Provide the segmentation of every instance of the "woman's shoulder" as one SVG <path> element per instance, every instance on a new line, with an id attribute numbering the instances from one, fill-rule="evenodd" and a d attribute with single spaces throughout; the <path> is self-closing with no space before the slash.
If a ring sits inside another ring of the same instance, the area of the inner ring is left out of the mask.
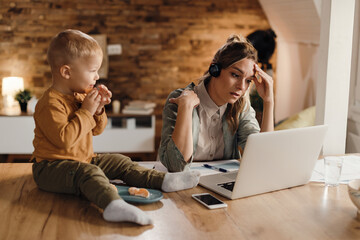
<path id="1" fill-rule="evenodd" d="M 241 119 L 246 117 L 247 116 L 251 115 L 255 115 L 255 111 L 251 105 L 250 102 L 247 101 L 245 104 L 243 109 L 239 115 L 240 120 Z"/>
<path id="2" fill-rule="evenodd" d="M 194 89 L 196 85 L 193 82 L 191 83 L 185 87 L 183 88 L 179 88 L 173 91 L 169 94 L 168 99 L 171 98 L 175 98 L 181 95 L 181 93 L 185 90 L 194 90 Z"/>

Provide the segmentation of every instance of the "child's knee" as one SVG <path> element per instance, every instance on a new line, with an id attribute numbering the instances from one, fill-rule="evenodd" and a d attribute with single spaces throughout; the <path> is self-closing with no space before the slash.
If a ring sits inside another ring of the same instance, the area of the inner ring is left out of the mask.
<path id="1" fill-rule="evenodd" d="M 125 163 L 133 163 L 133 162 L 130 157 L 127 156 L 122 154 L 113 154 L 114 157 L 117 161 Z"/>
<path id="2" fill-rule="evenodd" d="M 77 174 L 78 179 L 99 178 L 107 178 L 101 168 L 95 165 L 89 164 L 87 164 L 82 166 L 78 169 Z"/>
<path id="3" fill-rule="evenodd" d="M 120 154 L 112 154 L 112 164 L 114 168 L 129 169 L 133 168 L 133 167 L 138 165 L 138 163 L 134 162 L 130 157 Z"/>

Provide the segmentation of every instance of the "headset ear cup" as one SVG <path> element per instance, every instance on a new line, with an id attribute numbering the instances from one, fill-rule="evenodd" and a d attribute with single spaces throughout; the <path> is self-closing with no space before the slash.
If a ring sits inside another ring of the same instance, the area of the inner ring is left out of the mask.
<path id="1" fill-rule="evenodd" d="M 221 70 L 221 69 L 220 65 L 216 63 L 212 63 L 209 68 L 209 72 L 211 76 L 216 77 L 220 76 Z"/>

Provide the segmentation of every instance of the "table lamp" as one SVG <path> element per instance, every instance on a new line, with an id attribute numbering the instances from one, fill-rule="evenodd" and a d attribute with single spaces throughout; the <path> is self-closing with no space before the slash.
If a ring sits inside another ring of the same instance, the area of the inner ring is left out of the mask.
<path id="1" fill-rule="evenodd" d="M 4 77 L 2 80 L 2 94 L 4 101 L 4 109 L 10 108 L 16 105 L 16 102 L 14 98 L 17 92 L 21 90 L 24 90 L 24 83 L 23 78 L 19 77 Z"/>

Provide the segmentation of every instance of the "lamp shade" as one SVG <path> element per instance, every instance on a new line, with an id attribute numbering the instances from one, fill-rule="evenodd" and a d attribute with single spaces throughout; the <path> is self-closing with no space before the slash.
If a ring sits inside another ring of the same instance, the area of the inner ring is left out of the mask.
<path id="1" fill-rule="evenodd" d="M 8 95 L 13 96 L 15 96 L 16 93 L 21 90 L 24 90 L 24 83 L 23 78 L 19 77 L 6 77 L 2 79 L 2 95 L 4 96 Z"/>

